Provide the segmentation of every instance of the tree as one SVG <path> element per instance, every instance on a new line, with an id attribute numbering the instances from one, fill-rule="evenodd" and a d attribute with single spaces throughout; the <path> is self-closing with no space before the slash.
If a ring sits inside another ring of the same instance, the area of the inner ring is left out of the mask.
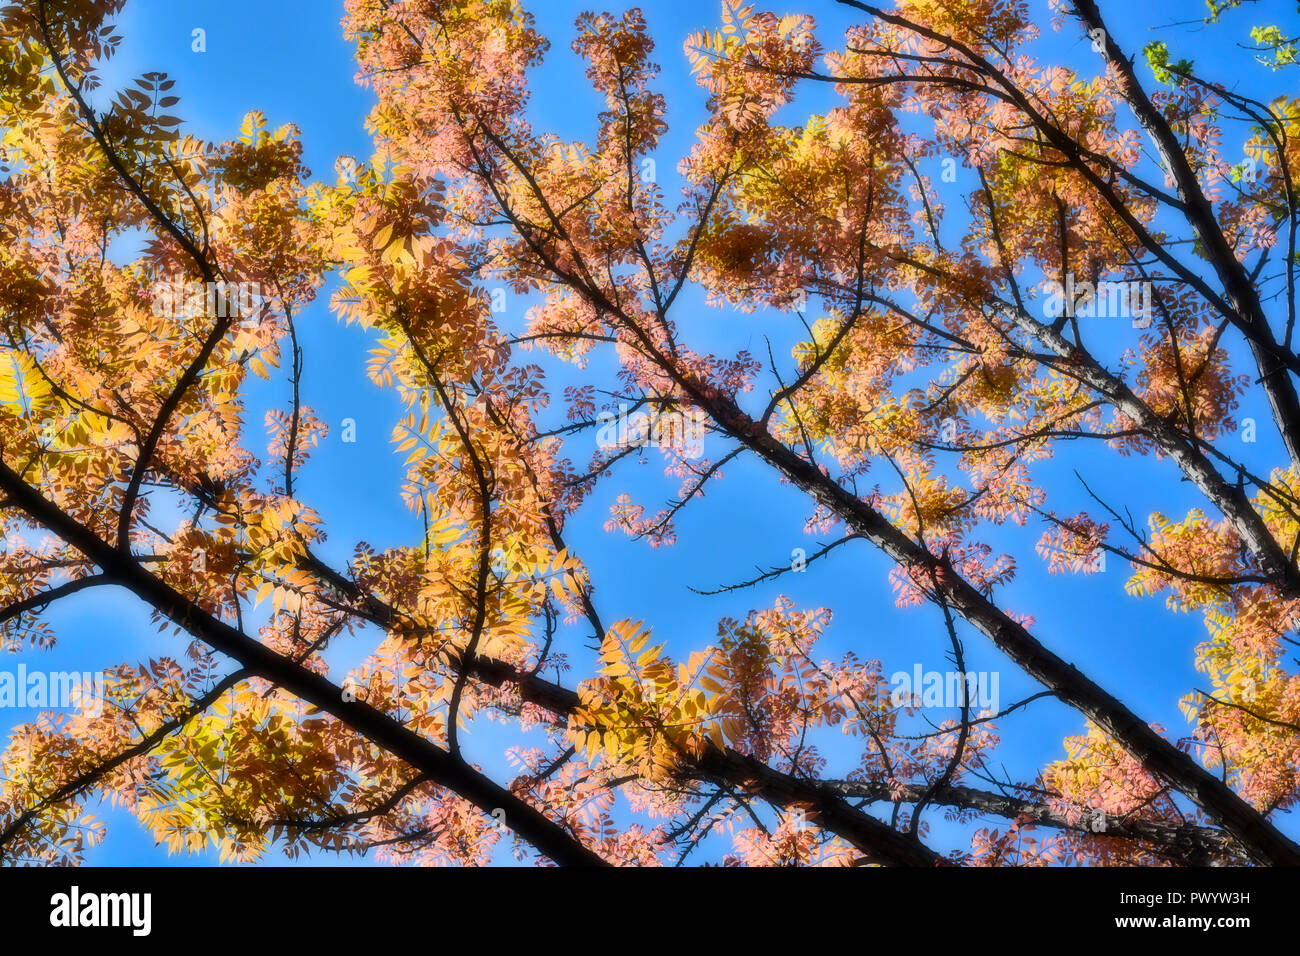
<path id="1" fill-rule="evenodd" d="M 128 808 L 172 850 L 219 844 L 223 858 L 252 859 L 272 846 L 382 853 L 386 858 L 488 863 L 499 845 L 565 865 L 680 863 L 707 842 L 736 864 L 1300 863 L 1300 849 L 1278 823 L 1300 796 L 1300 681 L 1285 658 L 1300 590 L 1300 406 L 1295 387 L 1296 101 L 1248 99 L 1152 44 L 1146 79 L 1091 0 L 1063 2 L 1057 26 L 1085 37 L 1099 59 L 1093 78 L 1031 56 L 1037 28 L 1019 2 L 902 0 L 892 9 L 846 0 L 858 21 L 838 40 L 806 13 L 781 17 L 724 2 L 719 26 L 685 45 L 709 112 L 680 168 L 687 188 L 678 203 L 646 171 L 668 127 L 651 37 L 641 12 L 582 15 L 573 45 L 604 108 L 590 144 L 533 130 L 528 81 L 550 44 L 515 0 L 348 0 L 344 29 L 374 95 L 372 159 L 340 161 L 335 183 L 310 181 L 295 130 L 250 114 L 237 141 L 210 144 L 182 134 L 169 79 L 147 73 L 100 112 L 90 102 L 123 0 L 25 0 L 3 9 L 0 421 L 1 620 L 12 644 L 49 641 L 43 610 L 87 588 L 124 587 L 189 644 L 187 655 L 114 669 L 102 705 L 16 729 L 2 758 L 0 855 L 72 862 L 103 833 L 87 811 L 96 793 Z M 657 514 L 622 495 L 607 525 L 655 545 L 676 544 L 675 521 L 735 459 L 750 459 L 808 496 L 809 527 L 837 539 L 738 588 L 783 577 L 841 549 L 876 549 L 892 560 L 896 600 L 948 636 L 958 694 L 947 720 L 917 734 L 916 707 L 869 658 L 818 656 L 830 612 L 785 601 L 718 624 L 716 641 L 672 661 L 653 624 L 600 610 L 595 569 L 565 543 L 566 526 L 626 458 L 648 460 L 651 443 L 682 491 Z M 304 357 L 293 319 L 329 281 L 334 311 L 374 332 L 370 377 L 406 407 L 392 438 L 406 458 L 402 492 L 421 530 L 414 541 L 333 567 L 318 555 L 327 524 L 297 492 L 297 477 L 327 430 L 300 395 Z M 1018 564 L 988 542 L 999 528 L 1034 528 L 1019 558 L 1086 575 L 1109 555 L 1130 564 L 1127 592 L 1204 615 L 1211 637 L 1196 652 L 1209 689 L 1188 688 L 1188 735 L 1172 739 L 1070 662 L 999 596 Z M 1203 508 L 1140 526 L 1121 502 L 1058 515 L 1042 463 L 1075 442 L 1123 468 L 1151 458 L 1203 495 Z M 783 311 L 804 333 L 789 360 L 703 351 L 679 316 L 697 289 L 714 305 Z M 1077 712 L 1082 731 L 1031 781 L 998 775 L 999 722 L 1049 697 Z M 964 642 L 975 633 L 1044 687 L 1011 707 L 977 712 Z M 1266 394 L 1283 458 L 1264 475 L 1226 448 L 1246 389 Z M 463 754 L 464 726 L 491 717 L 517 732 L 515 779 L 496 780 Z M 286 387 L 287 407 L 267 416 L 264 459 L 240 444 L 250 372 Z M 546 423 L 552 390 L 529 350 L 608 375 L 562 392 L 566 424 Z M 321 654 L 361 627 L 385 635 L 364 665 L 339 680 Z M 969 179 L 962 210 L 950 215 L 922 166 L 945 157 Z M 537 297 L 526 332 L 510 332 L 492 318 L 493 287 Z M 854 740 L 856 769 L 829 779 L 815 740 L 831 729 Z M 936 851 L 924 816 L 940 807 L 968 826 L 969 846 Z M 555 646 L 565 625 L 585 628 L 599 647 L 586 672 Z M 836 105 L 789 125 L 800 90 L 830 88 Z M 1280 70 L 1293 60 L 1286 31 L 1264 26 L 1255 37 Z M 1135 320 L 1120 353 L 1091 320 L 1114 311 Z M 141 257 L 121 265 L 106 250 L 131 229 L 151 237 Z M 620 404 L 645 413 L 630 435 L 612 427 Z M 711 461 L 698 455 L 699 429 L 729 448 Z M 1244 137 L 1245 165 L 1228 159 L 1232 136 Z"/>

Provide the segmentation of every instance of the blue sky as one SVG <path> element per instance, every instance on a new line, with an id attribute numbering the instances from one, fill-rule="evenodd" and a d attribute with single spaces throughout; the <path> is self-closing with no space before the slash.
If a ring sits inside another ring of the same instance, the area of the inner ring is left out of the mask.
<path id="1" fill-rule="evenodd" d="M 793 548 L 814 552 L 823 539 L 803 534 L 809 502 L 754 459 L 737 461 L 678 521 L 678 545 L 659 549 L 602 531 L 610 502 L 624 490 L 653 510 L 678 490 L 651 458 L 650 466 L 623 465 L 568 526 L 569 545 L 589 562 L 603 619 L 644 619 L 678 656 L 712 641 L 719 617 L 743 615 L 785 593 L 801 607 L 830 607 L 835 615 L 820 652 L 835 659 L 850 648 L 861 657 L 882 660 L 886 675 L 915 666 L 947 671 L 948 642 L 935 608 L 896 609 L 888 580 L 890 562 L 865 543 L 853 543 L 799 574 L 737 594 L 707 597 L 689 591 L 747 579 L 756 566 L 788 565 Z M 333 0 L 131 0 L 118 22 L 124 49 L 105 71 L 109 87 L 147 70 L 163 70 L 176 80 L 187 131 L 208 139 L 233 138 L 247 110 L 261 109 L 272 128 L 290 121 L 300 127 L 308 167 L 331 182 L 336 156 L 370 156 L 364 122 L 371 96 L 354 83 L 355 63 L 339 27 L 342 4 Z M 1032 553 L 1042 525 L 985 533 L 991 545 L 1017 555 L 1019 573 L 998 595 L 1003 606 L 1035 616 L 1035 635 L 1150 720 L 1179 735 L 1187 730 L 1177 700 L 1202 680 L 1194 668 L 1194 648 L 1206 635 L 1199 616 L 1174 615 L 1160 599 L 1137 600 L 1123 594 L 1127 571 L 1117 560 L 1098 576 L 1050 576 Z M 302 474 L 298 495 L 325 517 L 330 539 L 321 553 L 340 566 L 360 539 L 379 547 L 417 541 L 419 529 L 399 498 L 400 463 L 388 439 L 399 412 L 396 402 L 364 378 L 368 335 L 338 322 L 327 308 L 328 289 L 298 320 L 306 357 L 303 398 L 333 430 Z M 61 601 L 47 616 L 60 637 L 53 652 L 15 654 L 0 667 L 95 670 L 120 662 L 184 653 L 179 640 L 159 634 L 138 602 L 124 593 L 99 589 Z M 1109 1 L 1101 7 L 1124 46 L 1134 52 L 1155 37 L 1214 77 L 1242 80 L 1244 92 L 1283 88 L 1227 41 L 1247 43 L 1251 23 L 1295 22 L 1295 0 L 1261 3 L 1211 32 L 1180 25 L 1151 32 L 1148 27 L 1201 16 L 1200 0 L 1137 4 Z M 1077 444 L 1038 468 L 1039 480 L 1055 493 L 1048 505 L 1064 515 L 1089 506 L 1071 471 L 1077 470 L 1102 497 L 1127 504 L 1140 517 L 1155 509 L 1178 516 L 1203 503 L 1168 463 L 1131 459 Z M 689 150 L 705 99 L 690 77 L 681 42 L 694 29 L 717 26 L 718 7 L 710 2 L 660 0 L 645 5 L 668 102 L 670 131 L 655 154 L 660 178 L 671 202 L 677 161 Z M 531 5 L 553 48 L 533 87 L 534 125 L 566 137 L 593 137 L 600 108 L 570 47 L 574 18 L 591 3 L 549 0 Z M 743 347 L 765 356 L 764 335 L 787 368 L 798 322 L 777 312 L 748 315 L 707 308 L 693 291 L 676 308 L 677 321 L 691 346 L 730 354 Z M 1030 780 L 1040 766 L 1063 755 L 1062 739 L 1084 728 L 1079 714 L 1046 700 L 1002 722 L 1001 760 L 1011 778 Z M 87 859 L 94 864 L 210 864 L 217 853 L 168 858 L 131 816 L 105 809 L 110 835 Z M 978 635 L 963 627 L 968 669 L 999 672 L 1002 705 L 1040 690 Z M 1028 0 L 1044 29 L 1039 53 L 1094 73 L 1099 63 L 1072 25 L 1054 35 L 1046 0 Z M 1259 421 L 1261 442 L 1232 449 L 1263 472 L 1280 460 L 1262 396 L 1251 392 L 1238 415 Z M 506 780 L 499 730 L 477 727 L 467 740 L 477 760 Z M 285 405 L 288 386 L 279 378 L 254 386 L 245 421 L 256 426 L 265 407 Z M 828 44 L 849 18 L 826 0 L 772 7 L 816 13 Z M 585 373 L 548 364 L 555 394 L 566 384 L 606 380 L 609 363 L 598 360 Z M 792 116 L 824 109 L 833 98 L 828 86 L 802 92 Z M 361 634 L 332 661 L 341 668 L 363 657 L 375 636 Z M 1103 352 L 1132 344 L 1133 331 L 1113 319 L 1114 333 L 1098 332 Z M 961 845 L 953 827 L 933 808 L 928 815 L 940 847 Z M 942 197 L 959 226 L 961 197 L 973 187 L 965 178 Z M 854 754 L 831 741 L 828 774 L 851 767 Z M 578 630 L 565 637 L 579 674 L 587 658 Z M 503 324 L 522 323 L 526 300 L 512 296 Z M 342 419 L 357 420 L 357 443 L 339 442 Z M 0 712 L 0 726 L 32 720 L 32 711 Z M 246 446 L 263 453 L 266 436 L 251 426 Z M 206 30 L 206 53 L 190 50 L 194 28 Z M 725 449 L 710 437 L 705 455 L 716 456 Z M 580 463 L 590 454 L 585 444 L 572 455 Z M 754 402 L 774 383 L 763 379 Z M 318 854 L 317 863 L 349 862 Z"/>

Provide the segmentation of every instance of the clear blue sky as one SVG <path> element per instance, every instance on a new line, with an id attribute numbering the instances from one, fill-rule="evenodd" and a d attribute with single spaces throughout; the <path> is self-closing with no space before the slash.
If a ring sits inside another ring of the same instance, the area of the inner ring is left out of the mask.
<path id="1" fill-rule="evenodd" d="M 717 618 L 771 605 L 778 593 L 805 607 L 830 606 L 835 616 L 820 653 L 835 658 L 847 650 L 883 661 L 885 675 L 914 666 L 947 671 L 947 639 L 935 608 L 896 609 L 888 580 L 889 562 L 863 542 L 846 547 L 807 571 L 743 593 L 705 598 L 688 591 L 747 579 L 756 566 L 788 564 L 792 549 L 819 546 L 801 530 L 810 503 L 754 460 L 731 464 L 724 480 L 680 516 L 677 547 L 656 549 L 601 530 L 613 497 L 625 490 L 652 510 L 677 491 L 652 460 L 650 467 L 623 466 L 569 527 L 570 545 L 589 562 L 604 620 L 644 619 L 680 656 L 713 640 Z M 112 84 L 151 69 L 174 77 L 188 131 L 211 140 L 235 137 L 245 111 L 261 109 L 272 127 L 291 121 L 301 129 L 308 166 L 330 180 L 337 155 L 369 156 L 364 120 L 371 98 L 354 83 L 355 65 L 339 26 L 343 5 L 335 0 L 131 0 L 118 23 L 125 46 L 106 73 Z M 1105 685 L 1144 717 L 1179 735 L 1187 730 L 1177 700 L 1201 681 L 1194 669 L 1194 647 L 1206 634 L 1199 618 L 1167 612 L 1162 601 L 1125 597 L 1127 570 L 1114 560 L 1106 573 L 1090 577 L 1050 576 L 1032 552 L 1042 526 L 992 531 L 985 539 L 1018 557 L 1019 575 L 998 597 L 1004 606 L 1035 616 L 1039 639 Z M 381 547 L 416 541 L 419 533 L 398 495 L 401 460 L 388 443 L 398 406 L 364 378 L 367 336 L 336 321 L 325 304 L 329 290 L 299 319 L 306 355 L 304 399 L 334 430 L 305 470 L 298 494 L 327 519 L 326 557 L 341 565 L 359 539 Z M 64 600 L 48 615 L 61 640 L 52 653 L 19 653 L 0 666 L 86 670 L 184 652 L 178 640 L 160 636 L 136 601 L 124 593 L 98 590 Z M 1202 16 L 1201 0 L 1137 4 L 1102 0 L 1103 11 L 1126 48 L 1135 51 L 1155 37 L 1218 78 L 1242 77 L 1249 93 L 1265 78 L 1228 39 L 1244 42 L 1251 23 L 1295 23 L 1295 0 L 1261 3 L 1211 33 L 1181 25 L 1150 32 L 1149 27 Z M 1157 509 L 1176 516 L 1203 502 L 1167 463 L 1124 459 L 1099 449 L 1063 446 L 1040 473 L 1060 514 L 1087 506 L 1070 473 L 1077 468 L 1100 495 L 1128 504 L 1140 516 Z M 690 78 L 681 43 L 689 31 L 717 24 L 718 5 L 694 0 L 660 0 L 646 5 L 673 127 L 656 155 L 660 179 L 672 200 L 674 171 L 703 115 L 703 94 Z M 531 5 L 553 47 L 534 89 L 535 125 L 569 137 L 591 137 L 600 107 L 570 47 L 575 16 L 592 3 L 546 0 Z M 776 314 L 749 316 L 707 309 L 698 294 L 677 307 L 678 322 L 692 346 L 730 353 L 745 347 L 763 356 L 767 334 L 787 368 L 793 318 Z M 1002 722 L 1001 759 L 1012 778 L 1031 779 L 1040 766 L 1063 755 L 1062 739 L 1084 727 L 1080 715 L 1048 700 Z M 216 863 L 216 853 L 170 858 L 129 815 L 105 810 L 111 832 L 88 859 L 97 864 Z M 1000 671 L 1002 705 L 1040 690 L 972 631 L 963 629 L 970 671 Z M 1047 0 L 1029 0 L 1044 29 L 1040 53 L 1094 72 L 1099 64 L 1072 26 L 1052 34 Z M 499 731 L 477 727 L 469 739 L 477 759 L 506 780 Z M 262 409 L 286 402 L 286 383 L 280 380 L 254 388 L 245 422 L 259 424 Z M 805 0 L 773 8 L 813 12 L 829 28 L 849 21 L 830 0 Z M 1252 465 L 1265 470 L 1280 458 L 1267 440 L 1238 449 Z M 1254 416 L 1267 436 L 1269 415 L 1261 396 L 1252 394 L 1238 416 Z M 796 111 L 823 109 L 832 94 L 824 86 L 801 95 Z M 962 843 L 933 808 L 927 817 L 944 848 Z M 342 667 L 363 657 L 372 635 L 340 649 L 334 663 Z M 828 743 L 829 775 L 855 760 L 842 744 Z M 338 423 L 349 417 L 358 421 L 357 444 L 339 442 Z M 556 369 L 553 388 L 587 379 L 581 373 Z M 9 727 L 33 718 L 32 711 L 5 711 L 0 722 Z M 191 29 L 206 29 L 206 53 L 191 52 Z M 585 656 L 574 634 L 566 650 L 582 673 Z M 526 302 L 515 297 L 504 322 L 521 323 Z M 246 443 L 260 454 L 266 437 L 254 426 Z M 595 362 L 589 376 L 600 378 L 610 366 Z M 705 453 L 716 457 L 722 447 L 711 437 Z M 957 193 L 943 197 L 956 217 Z M 1121 328 L 1111 346 L 1128 345 Z M 967 180 L 947 189 L 970 190 Z"/>

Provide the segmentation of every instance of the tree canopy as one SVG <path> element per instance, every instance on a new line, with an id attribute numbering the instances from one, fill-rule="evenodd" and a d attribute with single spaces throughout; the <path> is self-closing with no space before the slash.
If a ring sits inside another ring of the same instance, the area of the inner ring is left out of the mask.
<path id="1" fill-rule="evenodd" d="M 805 0 L 784 16 L 727 0 L 678 51 L 660 51 L 641 11 L 582 14 L 566 36 L 546 35 L 520 0 L 348 0 L 342 27 L 374 105 L 366 125 L 374 153 L 318 178 L 304 167 L 299 130 L 251 112 L 234 138 L 209 143 L 186 131 L 173 79 L 152 71 L 117 92 L 101 88 L 124 0 L 20 0 L 0 9 L 0 628 L 9 649 L 52 646 L 51 610 L 123 588 L 175 638 L 173 656 L 124 662 L 107 674 L 102 699 L 14 727 L 0 759 L 0 859 L 76 863 L 104 834 L 98 804 L 127 809 L 168 849 L 252 861 L 271 851 L 365 852 L 392 862 L 671 865 L 707 858 L 735 865 L 1300 864 L 1293 810 L 1300 798 L 1300 412 L 1296 298 L 1300 102 L 1293 95 L 1296 24 L 1259 22 L 1251 32 L 1264 99 L 1163 42 L 1127 49 L 1096 0 L 1056 0 L 1052 17 L 1017 0 Z M 902 694 L 867 635 L 838 657 L 821 650 L 833 610 L 781 599 L 671 635 L 602 598 L 600 582 L 620 570 L 570 546 L 567 530 L 613 488 L 605 529 L 649 547 L 714 548 L 730 594 L 875 552 L 887 558 L 895 603 L 947 644 L 947 696 L 937 712 L 919 686 Z M 300 488 L 313 451 L 348 428 L 313 412 L 298 321 L 315 299 L 369 334 L 368 379 L 403 407 L 392 433 L 411 533 L 400 547 L 357 543 L 343 564 L 323 556 L 331 519 Z M 1202 679 L 1181 701 L 1186 727 L 1158 727 L 1101 672 L 1085 672 L 1007 591 L 1029 562 L 1066 576 L 1095 574 L 1110 561 L 1116 601 L 1156 601 L 1205 621 L 1204 641 L 1166 651 L 1194 658 Z M 678 531 L 735 466 L 800 492 L 813 544 L 753 577 L 752 558 Z M 576 141 L 539 126 L 530 85 L 552 45 L 570 44 L 586 70 L 593 136 Z M 1000 768 L 1020 721 L 1042 706 L 1070 708 L 1078 729 L 1033 776 L 1011 777 Z M 1082 449 L 1175 504 L 1197 495 L 1193 508 L 1137 514 L 1053 462 Z M 707 113 L 684 155 L 667 156 L 664 71 L 690 72 Z M 1005 707 L 977 695 L 968 656 L 978 643 L 1042 687 Z M 777 312 L 794 348 L 714 349 L 701 312 L 724 324 Z M 491 720 L 512 769 L 506 776 L 467 752 L 466 728 Z M 621 490 L 632 468 L 659 468 L 681 487 L 666 504 Z M 1092 69 L 1039 59 L 1035 42 L 1046 30 L 1077 37 Z M 1195 14 L 1225 36 L 1254 11 L 1220 0 Z M 505 322 L 494 300 L 503 291 L 531 303 L 522 322 Z M 332 666 L 329 651 L 367 641 L 360 666 Z M 278 405 L 251 422 L 252 393 L 269 388 Z M 1238 420 L 1250 396 L 1265 398 L 1271 419 Z"/>

